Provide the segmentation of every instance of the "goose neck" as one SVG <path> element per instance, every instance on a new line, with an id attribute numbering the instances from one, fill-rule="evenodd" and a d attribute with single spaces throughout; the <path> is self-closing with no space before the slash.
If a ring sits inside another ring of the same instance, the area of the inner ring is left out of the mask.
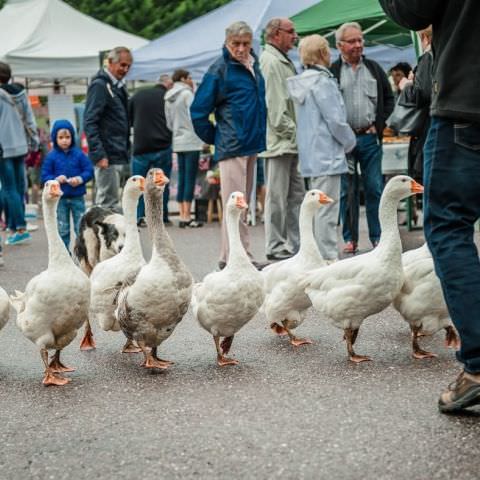
<path id="1" fill-rule="evenodd" d="M 122 206 L 124 214 L 126 226 L 125 237 L 125 244 L 122 251 L 126 254 L 142 254 L 140 239 L 136 220 L 137 214 L 137 208 L 138 198 L 136 197 L 128 196 L 123 199 Z"/>
<path id="2" fill-rule="evenodd" d="M 250 262 L 249 258 L 242 244 L 240 235 L 239 226 L 241 211 L 237 209 L 232 211 L 228 209 L 227 213 L 226 222 L 228 235 L 229 249 L 228 265 L 233 265 L 246 260 L 249 264 Z"/>
<path id="3" fill-rule="evenodd" d="M 379 254 L 386 257 L 398 256 L 398 260 L 401 261 L 401 241 L 398 227 L 397 214 L 398 200 L 385 195 L 381 199 L 379 210 L 379 217 L 381 229 L 381 235 L 378 247 Z"/>
<path id="4" fill-rule="evenodd" d="M 299 253 L 302 255 L 313 253 L 320 254 L 314 235 L 313 228 L 313 219 L 316 212 L 316 209 L 311 206 L 309 206 L 302 204 L 300 212 L 299 223 L 300 246 Z"/>
<path id="5" fill-rule="evenodd" d="M 49 201 L 51 202 L 43 201 L 44 218 L 44 222 L 46 230 L 48 249 L 48 267 L 57 266 L 68 265 L 73 263 L 73 261 L 59 234 L 57 224 L 57 211 L 58 201 Z"/>

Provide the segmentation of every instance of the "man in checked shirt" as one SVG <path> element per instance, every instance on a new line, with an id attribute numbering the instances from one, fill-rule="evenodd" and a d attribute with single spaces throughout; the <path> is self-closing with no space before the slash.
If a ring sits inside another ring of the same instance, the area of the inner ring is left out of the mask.
<path id="1" fill-rule="evenodd" d="M 382 157 L 382 138 L 386 120 L 394 108 L 394 97 L 386 74 L 379 64 L 363 55 L 364 38 L 359 23 L 344 23 L 336 32 L 336 44 L 341 54 L 339 59 L 331 65 L 331 71 L 338 80 L 345 104 L 347 115 L 347 121 L 357 136 L 357 146 L 352 152 L 351 157 L 354 172 L 354 176 L 345 175 L 342 181 L 342 212 L 343 234 L 345 245 L 344 253 L 356 253 L 358 242 L 359 198 L 357 174 L 357 164 L 359 164 L 364 187 L 369 238 L 373 247 L 377 245 L 381 232 L 378 213 L 380 199 L 383 189 L 383 180 L 381 167 Z M 348 205 L 346 205 L 349 181 L 353 183 Z"/>

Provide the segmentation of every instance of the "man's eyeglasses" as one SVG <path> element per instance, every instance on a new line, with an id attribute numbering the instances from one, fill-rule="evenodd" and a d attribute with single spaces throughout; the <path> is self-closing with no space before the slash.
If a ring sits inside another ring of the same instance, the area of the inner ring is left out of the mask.
<path id="1" fill-rule="evenodd" d="M 362 38 L 354 38 L 356 39 L 342 40 L 341 41 L 342 43 L 346 43 L 350 45 L 353 45 L 357 43 L 363 44 L 364 43 L 364 39 Z"/>
<path id="2" fill-rule="evenodd" d="M 286 29 L 279 27 L 278 30 L 291 34 L 292 34 L 292 35 L 296 33 L 295 29 L 294 28 L 288 29 Z"/>

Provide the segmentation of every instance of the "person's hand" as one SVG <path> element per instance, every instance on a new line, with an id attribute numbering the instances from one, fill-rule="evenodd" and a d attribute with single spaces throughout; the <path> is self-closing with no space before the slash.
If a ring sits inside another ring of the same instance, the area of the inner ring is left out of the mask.
<path id="1" fill-rule="evenodd" d="M 398 85 L 399 90 L 402 91 L 405 87 L 407 85 L 412 83 L 412 80 L 408 79 L 404 77 L 404 78 L 401 79 Z"/>
<path id="2" fill-rule="evenodd" d="M 56 177 L 56 180 L 61 184 L 66 183 L 67 181 L 67 177 L 64 175 L 60 175 Z"/>
<path id="3" fill-rule="evenodd" d="M 82 181 L 81 177 L 77 177 L 72 177 L 67 179 L 67 181 L 72 187 L 76 187 L 82 183 Z"/>
<path id="4" fill-rule="evenodd" d="M 96 165 L 97 167 L 101 169 L 105 169 L 109 167 L 109 163 L 108 158 L 103 158 L 97 162 Z"/>
<path id="5" fill-rule="evenodd" d="M 375 134 L 377 133 L 375 125 L 373 125 L 364 133 L 369 134 Z"/>

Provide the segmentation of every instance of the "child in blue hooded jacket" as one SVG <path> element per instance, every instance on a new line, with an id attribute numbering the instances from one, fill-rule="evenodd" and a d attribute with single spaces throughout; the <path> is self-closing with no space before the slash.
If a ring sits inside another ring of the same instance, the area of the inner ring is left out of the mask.
<path id="1" fill-rule="evenodd" d="M 54 123 L 51 135 L 53 148 L 46 157 L 43 163 L 41 171 L 42 184 L 49 180 L 56 180 L 60 183 L 63 194 L 59 202 L 57 212 L 59 233 L 68 251 L 70 244 L 70 217 L 73 216 L 74 231 L 78 236 L 81 217 L 85 211 L 85 205 L 86 183 L 93 178 L 93 165 L 89 159 L 75 144 L 75 133 L 73 125 L 67 120 L 58 120 Z"/>

